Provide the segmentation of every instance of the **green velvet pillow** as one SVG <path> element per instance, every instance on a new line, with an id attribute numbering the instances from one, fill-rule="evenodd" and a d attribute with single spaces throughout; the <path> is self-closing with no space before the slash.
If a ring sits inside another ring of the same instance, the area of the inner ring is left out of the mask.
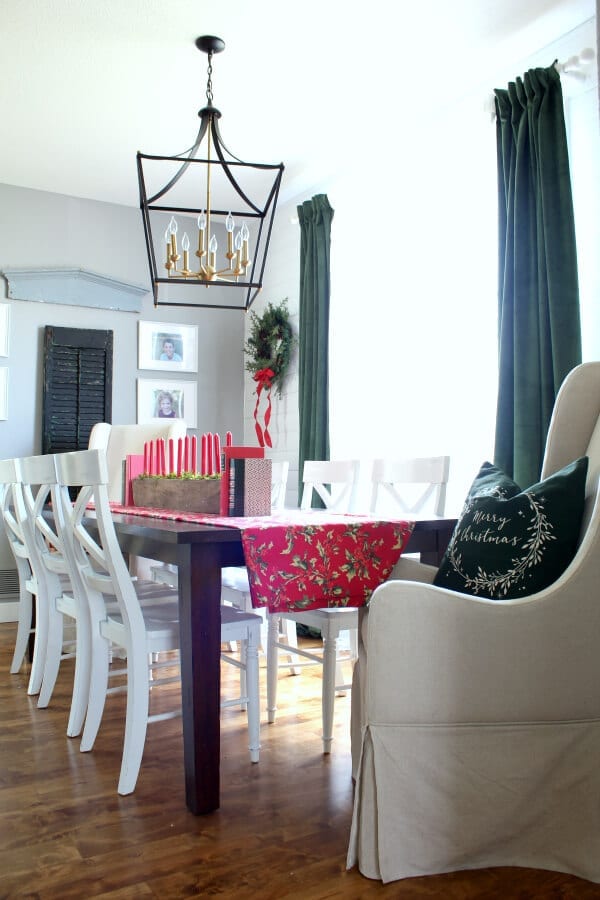
<path id="1" fill-rule="evenodd" d="M 484 463 L 470 489 L 458 523 L 434 581 L 436 585 L 463 593 L 494 599 L 512 599 L 536 593 L 554 582 L 570 563 L 577 549 L 584 505 L 588 457 L 582 457 L 545 480 L 522 491 L 506 474 L 488 462 Z"/>

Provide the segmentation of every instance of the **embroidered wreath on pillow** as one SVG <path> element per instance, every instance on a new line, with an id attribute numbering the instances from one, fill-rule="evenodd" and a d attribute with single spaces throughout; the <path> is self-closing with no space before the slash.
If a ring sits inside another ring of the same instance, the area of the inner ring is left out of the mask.
<path id="1" fill-rule="evenodd" d="M 568 566 L 576 552 L 583 514 L 588 458 L 582 457 L 542 481 L 523 490 L 509 477 L 497 467 L 488 462 L 483 464 L 471 487 L 454 533 L 433 583 L 438 586 L 468 594 L 500 600 L 517 598 L 537 593 L 554 582 Z"/>

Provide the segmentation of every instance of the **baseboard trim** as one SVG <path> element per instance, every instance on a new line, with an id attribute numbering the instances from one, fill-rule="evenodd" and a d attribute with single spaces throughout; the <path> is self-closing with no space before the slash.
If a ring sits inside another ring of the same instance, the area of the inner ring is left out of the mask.
<path id="1" fill-rule="evenodd" d="M 18 602 L 0 602 L 0 623 L 14 622 L 18 621 L 18 611 L 19 603 Z"/>

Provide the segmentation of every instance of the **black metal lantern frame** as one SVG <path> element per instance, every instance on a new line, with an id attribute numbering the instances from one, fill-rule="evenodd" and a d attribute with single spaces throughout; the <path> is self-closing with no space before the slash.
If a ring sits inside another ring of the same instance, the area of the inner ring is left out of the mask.
<path id="1" fill-rule="evenodd" d="M 137 161 L 141 207 L 155 306 L 202 307 L 248 310 L 261 289 L 277 201 L 284 168 L 283 164 L 248 163 L 236 158 L 224 145 L 219 129 L 220 112 L 212 104 L 212 55 L 224 49 L 224 42 L 215 36 L 197 38 L 195 45 L 209 56 L 206 106 L 199 111 L 200 123 L 199 131 L 192 148 L 174 156 L 160 156 L 137 153 Z M 206 138 L 206 158 L 196 158 L 200 147 Z"/>

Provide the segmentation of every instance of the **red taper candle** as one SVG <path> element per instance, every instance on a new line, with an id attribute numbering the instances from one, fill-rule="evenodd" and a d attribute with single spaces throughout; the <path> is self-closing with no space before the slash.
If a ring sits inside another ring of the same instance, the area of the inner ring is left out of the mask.
<path id="1" fill-rule="evenodd" d="M 191 441 L 191 469 L 194 474 L 198 473 L 197 472 L 197 436 L 193 434 Z"/>
<path id="2" fill-rule="evenodd" d="M 209 432 L 207 435 L 207 472 L 206 474 L 210 475 L 214 474 L 213 463 L 213 435 Z"/>
<path id="3" fill-rule="evenodd" d="M 214 474 L 221 474 L 221 450 L 220 437 L 218 433 L 214 433 Z"/>

